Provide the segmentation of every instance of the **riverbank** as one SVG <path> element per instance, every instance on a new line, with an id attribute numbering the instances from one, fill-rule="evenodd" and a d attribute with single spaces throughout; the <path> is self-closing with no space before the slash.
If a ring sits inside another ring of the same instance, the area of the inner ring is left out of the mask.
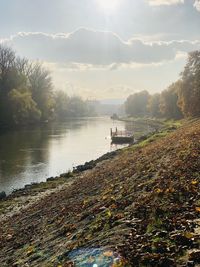
<path id="1" fill-rule="evenodd" d="M 3 210 L 0 222 L 0 266 L 73 266 L 73 261 L 78 266 L 111 266 L 111 262 L 115 261 L 114 266 L 154 266 L 191 266 L 198 260 L 200 204 L 199 199 L 200 147 L 200 121 L 196 120 L 186 123 L 175 131 L 171 133 L 174 129 L 159 132 L 135 145 L 117 152 L 113 157 L 100 161 L 91 170 L 85 170 L 67 177 L 63 176 L 57 179 L 53 179 L 48 182 L 30 187 L 23 194 L 15 195 L 0 203 Z M 4 203 L 25 197 L 18 204 L 18 210 L 13 210 L 17 203 L 6 206 Z"/>
<path id="2" fill-rule="evenodd" d="M 44 182 L 27 184 L 22 188 L 13 190 L 8 196 L 7 194 L 7 200 L 17 197 L 26 195 L 35 194 L 35 192 L 53 188 L 60 184 L 65 183 L 68 178 L 72 177 L 81 172 L 92 169 L 99 163 L 105 160 L 110 159 L 114 157 L 119 153 L 121 149 L 119 149 L 114 151 L 106 153 L 95 160 L 91 160 L 82 165 L 79 165 L 73 168 L 73 170 L 55 177 L 50 177 L 45 180 L 49 183 Z M 128 118 L 134 122 L 138 121 L 140 124 L 147 125 L 147 124 L 151 126 L 151 131 L 147 134 L 141 134 L 144 133 L 136 130 L 134 135 L 135 139 L 134 146 L 142 142 L 146 142 L 146 140 L 152 140 L 161 136 L 163 136 L 181 126 L 182 122 L 178 121 L 169 121 L 161 122 L 157 120 L 151 119 L 147 121 L 146 119 L 142 118 Z M 0 200 L 6 199 L 6 194 L 3 190 L 0 194 Z M 152 128 L 155 124 L 160 126 L 157 128 Z M 0 205 L 0 214 L 2 210 Z"/>

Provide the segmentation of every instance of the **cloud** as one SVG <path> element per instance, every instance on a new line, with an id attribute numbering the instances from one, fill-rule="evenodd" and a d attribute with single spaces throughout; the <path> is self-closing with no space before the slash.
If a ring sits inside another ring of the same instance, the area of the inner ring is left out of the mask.
<path id="1" fill-rule="evenodd" d="M 148 0 L 149 4 L 152 6 L 169 5 L 167 6 L 172 5 L 183 4 L 184 2 L 184 0 Z"/>
<path id="2" fill-rule="evenodd" d="M 117 34 L 110 32 L 96 31 L 84 28 L 82 28 L 70 33 L 48 34 L 40 32 L 35 32 L 19 33 L 9 38 L 6 42 L 10 45 L 21 55 L 33 60 L 38 59 L 49 62 L 62 64 L 63 68 L 69 66 L 73 69 L 78 68 L 85 68 L 95 66 L 107 66 L 112 65 L 114 70 L 118 64 L 131 64 L 135 63 L 140 64 L 152 64 L 174 60 L 178 52 L 186 53 L 195 50 L 200 49 L 200 41 L 190 41 L 186 40 L 174 41 L 163 41 L 145 42 L 139 39 L 132 38 L 127 41 L 122 40 Z"/>
<path id="3" fill-rule="evenodd" d="M 185 0 L 147 0 L 150 6 L 168 6 L 173 5 L 184 4 L 185 2 Z M 193 0 L 194 2 L 193 6 L 200 12 L 200 0 Z"/>
<path id="4" fill-rule="evenodd" d="M 196 0 L 194 4 L 194 6 L 197 10 L 198 11 L 200 12 L 200 0 Z"/>

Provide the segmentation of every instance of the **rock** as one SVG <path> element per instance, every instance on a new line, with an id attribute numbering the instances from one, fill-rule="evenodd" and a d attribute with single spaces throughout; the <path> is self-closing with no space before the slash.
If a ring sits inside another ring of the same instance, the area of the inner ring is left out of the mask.
<path id="1" fill-rule="evenodd" d="M 56 179 L 53 177 L 49 177 L 48 179 L 47 177 L 47 182 L 54 181 Z"/>
<path id="2" fill-rule="evenodd" d="M 2 200 L 6 198 L 6 194 L 5 191 L 1 191 L 3 192 L 0 192 L 0 200 Z"/>
<path id="3" fill-rule="evenodd" d="M 77 173 L 92 169 L 94 168 L 96 164 L 95 163 L 94 161 L 89 161 L 91 162 L 87 162 L 83 165 L 79 165 L 74 168 L 74 173 Z"/>
<path id="4" fill-rule="evenodd" d="M 27 184 L 26 186 L 25 184 L 25 189 L 29 189 L 33 186 L 31 184 Z"/>

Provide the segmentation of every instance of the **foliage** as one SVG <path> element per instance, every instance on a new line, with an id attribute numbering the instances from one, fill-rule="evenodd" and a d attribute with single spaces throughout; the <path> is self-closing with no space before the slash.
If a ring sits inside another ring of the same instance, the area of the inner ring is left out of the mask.
<path id="1" fill-rule="evenodd" d="M 13 123 L 18 125 L 20 124 L 21 125 L 26 124 L 32 122 L 39 121 L 41 116 L 41 112 L 37 107 L 37 106 L 36 102 L 32 99 L 30 91 L 26 89 L 17 89 L 19 90 L 13 89 L 8 95 L 8 97 L 10 105 L 13 115 Z"/>
<path id="2" fill-rule="evenodd" d="M 160 110 L 163 116 L 168 119 L 181 119 L 183 116 L 180 109 L 177 104 L 178 100 L 178 91 L 180 87 L 180 81 L 176 81 L 178 82 L 174 83 L 168 87 L 169 88 L 165 90 L 161 93 L 160 106 Z"/>
<path id="3" fill-rule="evenodd" d="M 181 88 L 179 92 L 179 105 L 182 111 L 186 117 L 199 117 L 200 115 L 200 51 L 196 51 L 189 53 L 189 55 L 188 60 L 183 72 L 182 71 L 181 77 L 182 79 Z"/>
<path id="4" fill-rule="evenodd" d="M 93 108 L 88 102 L 77 96 L 69 97 L 65 92 L 61 91 L 57 91 L 54 93 L 55 105 L 55 109 L 56 119 L 61 120 L 65 120 L 66 118 L 79 117 L 87 116 L 91 116 L 95 115 L 95 112 Z"/>
<path id="5" fill-rule="evenodd" d="M 56 118 L 62 120 L 68 117 L 85 116 L 92 114 L 93 110 L 88 104 L 79 97 L 69 97 L 63 92 L 53 92 L 52 80 L 49 71 L 45 69 L 41 63 L 37 62 L 36 63 L 30 62 L 26 59 L 17 57 L 15 53 L 11 48 L 0 45 L 0 125 L 3 126 L 23 125 L 32 124 L 40 122 L 52 120 Z"/>
<path id="6" fill-rule="evenodd" d="M 32 65 L 28 75 L 28 79 L 30 84 L 30 92 L 31 90 L 33 100 L 36 102 L 38 107 L 41 112 L 42 116 L 42 119 L 45 120 L 51 119 L 54 105 L 53 92 L 51 77 L 49 71 L 44 68 L 40 63 L 36 63 Z"/>
<path id="7" fill-rule="evenodd" d="M 133 116 L 137 117 L 138 116 L 142 116 L 147 115 L 147 104 L 149 100 L 150 95 L 149 94 L 147 91 L 141 91 L 143 92 L 136 93 L 132 95 L 130 95 L 127 99 L 125 103 L 125 109 L 127 114 Z"/>
<path id="8" fill-rule="evenodd" d="M 150 96 L 147 106 L 147 108 L 151 116 L 154 117 L 158 118 L 162 116 L 160 110 L 160 99 L 161 97 L 159 93 L 157 93 L 155 94 Z"/>
<path id="9" fill-rule="evenodd" d="M 200 55 L 200 51 L 195 51 L 190 53 L 189 52 L 188 60 L 183 72 L 181 74 L 181 79 L 173 83 L 166 89 L 159 94 L 150 95 L 145 91 L 131 95 L 127 99 L 125 103 L 125 109 L 127 114 L 133 116 L 142 116 L 149 115 L 158 118 L 163 117 L 169 119 L 180 119 L 184 116 L 185 117 L 200 117 Z M 146 99 L 149 99 L 147 104 Z"/>
<path id="10" fill-rule="evenodd" d="M 11 48 L 0 45 L 0 124 L 4 126 L 11 125 L 24 125 L 38 122 L 41 120 L 50 119 L 50 111 L 53 104 L 52 93 L 51 78 L 49 73 L 43 67 L 40 63 L 31 63 L 27 60 L 22 58 L 17 57 L 15 53 Z"/>

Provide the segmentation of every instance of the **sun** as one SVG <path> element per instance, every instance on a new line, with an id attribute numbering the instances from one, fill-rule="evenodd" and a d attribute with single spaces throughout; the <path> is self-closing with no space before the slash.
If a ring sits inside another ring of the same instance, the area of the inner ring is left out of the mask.
<path id="1" fill-rule="evenodd" d="M 115 10 L 119 7 L 120 1 L 121 0 L 97 0 L 97 2 L 100 8 L 101 8 L 106 12 L 111 12 Z"/>

